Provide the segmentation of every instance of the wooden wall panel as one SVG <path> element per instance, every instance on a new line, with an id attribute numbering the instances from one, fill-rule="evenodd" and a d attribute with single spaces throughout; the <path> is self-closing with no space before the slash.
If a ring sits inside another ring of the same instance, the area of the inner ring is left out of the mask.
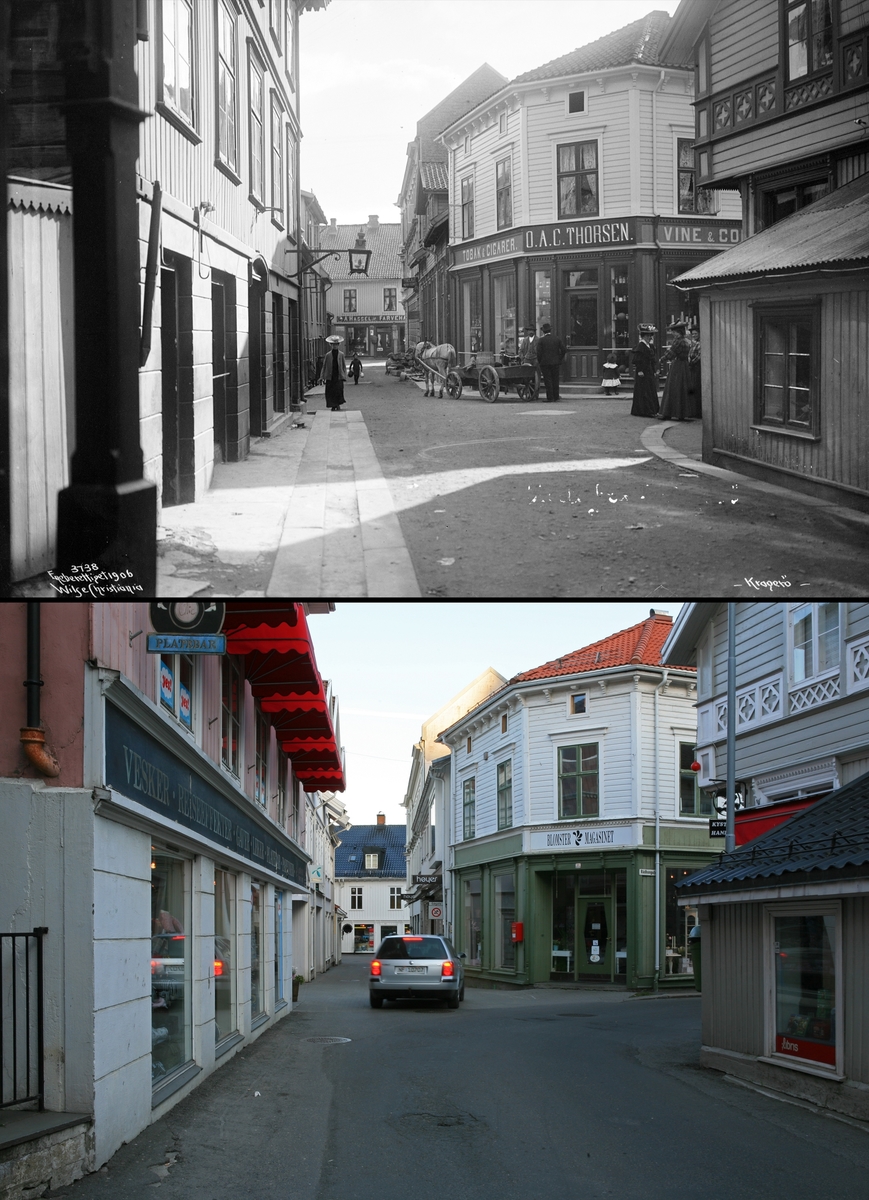
<path id="1" fill-rule="evenodd" d="M 865 953 L 869 941 L 869 895 L 844 898 L 842 906 L 843 932 L 843 990 L 845 1063 L 844 1070 L 846 1076 L 865 1085 L 869 1083 L 869 956 Z"/>
<path id="2" fill-rule="evenodd" d="M 711 87 L 714 92 L 768 68 L 774 69 L 778 61 L 778 4 L 769 2 L 759 3 L 755 0 L 725 0 L 715 11 L 710 22 L 711 66 Z"/>
<path id="3" fill-rule="evenodd" d="M 748 1055 L 764 1054 L 763 1026 L 762 906 L 756 903 L 709 906 L 712 916 L 703 929 L 704 1043 Z"/>

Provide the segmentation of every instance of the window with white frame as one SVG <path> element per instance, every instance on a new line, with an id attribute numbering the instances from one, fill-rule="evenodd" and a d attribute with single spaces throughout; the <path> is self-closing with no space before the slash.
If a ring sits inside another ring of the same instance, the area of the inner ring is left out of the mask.
<path id="1" fill-rule="evenodd" d="M 383 311 L 388 312 L 393 312 L 397 311 L 397 289 L 393 287 L 385 287 L 383 290 Z"/>
<path id="2" fill-rule="evenodd" d="M 351 910 L 361 910 L 363 906 L 362 903 L 362 887 L 351 887 Z"/>
<path id="3" fill-rule="evenodd" d="M 842 1024 L 841 1019 L 840 912 L 838 903 L 804 905 L 771 905 L 766 908 L 768 924 L 767 935 L 771 950 L 771 1010 L 767 1014 L 767 1041 L 769 1053 L 808 1067 L 835 1070 L 839 1056 Z"/>
<path id="4" fill-rule="evenodd" d="M 582 745 L 563 746 L 558 748 L 558 818 L 563 819 L 599 815 L 599 756 L 597 743 Z"/>
<path id="5" fill-rule="evenodd" d="M 343 293 L 343 311 L 346 313 L 355 313 L 357 310 L 357 293 L 356 289 L 345 289 Z"/>
<path id="6" fill-rule="evenodd" d="M 586 104 L 586 95 L 585 90 L 578 90 L 568 92 L 567 106 L 568 114 L 584 113 Z"/>
<path id="7" fill-rule="evenodd" d="M 475 837 L 475 777 L 463 781 L 463 838 L 467 840 Z"/>
<path id="8" fill-rule="evenodd" d="M 512 181 L 511 160 L 508 156 L 496 162 L 496 199 L 497 225 L 498 229 L 509 227 L 513 224 L 512 207 Z"/>
<path id="9" fill-rule="evenodd" d="M 238 170 L 237 84 L 236 12 L 231 0 L 219 0 L 217 11 L 218 33 L 218 70 L 217 88 L 218 110 L 218 160 L 226 164 L 234 172 Z"/>
<path id="10" fill-rule="evenodd" d="M 296 161 L 297 143 L 291 127 L 288 123 L 286 131 L 286 167 L 287 189 L 287 234 L 294 242 L 297 237 L 296 168 Z"/>
<path id="11" fill-rule="evenodd" d="M 462 230 L 461 235 L 464 240 L 474 237 L 474 179 L 471 175 L 461 179 L 461 202 Z"/>
<path id="12" fill-rule="evenodd" d="M 499 136 L 505 136 L 507 132 L 507 127 L 508 117 L 506 112 L 499 113 Z"/>
<path id="13" fill-rule="evenodd" d="M 366 852 L 364 856 L 364 865 L 366 870 L 379 870 L 380 860 L 379 852 L 374 852 Z"/>
<path id="14" fill-rule="evenodd" d="M 506 713 L 501 715 L 501 732 L 506 733 L 508 729 L 508 716 Z"/>
<path id="15" fill-rule="evenodd" d="M 284 183 L 283 146 L 283 110 L 275 92 L 271 94 L 271 151 L 272 219 L 278 226 L 283 226 L 284 208 L 283 188 Z"/>
<path id="16" fill-rule="evenodd" d="M 250 151 L 250 195 L 262 205 L 264 202 L 265 191 L 264 176 L 264 69 L 251 48 L 248 65 L 249 73 L 249 129 Z"/>
<path id="17" fill-rule="evenodd" d="M 791 634 L 791 680 L 794 685 L 838 669 L 840 657 L 840 635 L 839 604 L 834 602 L 810 602 L 791 606 L 790 612 Z"/>
<path id="18" fill-rule="evenodd" d="M 583 692 L 578 692 L 570 694 L 569 705 L 569 711 L 571 715 L 585 715 L 587 712 L 587 693 Z"/>
<path id="19" fill-rule="evenodd" d="M 512 788 L 512 760 L 507 760 L 497 765 L 497 812 L 499 829 L 510 828 L 513 823 Z"/>
<path id="20" fill-rule="evenodd" d="M 557 145 L 557 191 L 559 219 L 580 216 L 599 215 L 599 201 L 598 148 L 596 140 Z"/>
<path id="21" fill-rule="evenodd" d="M 390 909 L 400 909 L 402 904 L 402 894 L 401 887 L 390 887 L 390 898 L 389 905 Z"/>
<path id="22" fill-rule="evenodd" d="M 266 808 L 268 799 L 267 780 L 269 739 L 269 723 L 258 707 L 255 710 L 255 727 L 254 800 L 262 806 Z"/>
<path id="23" fill-rule="evenodd" d="M 194 62 L 193 57 L 194 21 L 192 0 L 162 0 L 161 14 L 162 28 L 161 52 L 162 58 L 162 78 L 161 101 L 192 126 L 194 122 Z"/>
<path id="24" fill-rule="evenodd" d="M 186 728 L 192 732 L 193 722 L 194 661 L 191 656 L 180 654 L 162 654 L 160 658 L 160 697 L 162 707 L 167 710 Z"/>
<path id="25" fill-rule="evenodd" d="M 236 777 L 240 776 L 241 730 L 244 696 L 243 682 L 237 656 L 226 654 L 221 659 L 222 682 L 221 705 L 221 730 L 222 740 L 221 761 Z"/>
<path id="26" fill-rule="evenodd" d="M 708 214 L 717 212 L 717 193 L 713 190 L 697 188 L 695 164 L 694 141 L 688 138 L 677 138 L 678 173 L 678 213 L 699 213 Z"/>
<path id="27" fill-rule="evenodd" d="M 701 790 L 698 783 L 699 772 L 692 771 L 691 764 L 695 761 L 693 743 L 679 742 L 679 812 L 681 816 L 714 817 L 712 795 Z"/>

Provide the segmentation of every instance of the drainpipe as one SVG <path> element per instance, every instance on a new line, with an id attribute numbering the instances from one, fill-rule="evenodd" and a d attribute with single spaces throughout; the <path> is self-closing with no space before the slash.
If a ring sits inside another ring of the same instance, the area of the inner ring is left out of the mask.
<path id="1" fill-rule="evenodd" d="M 726 806 L 725 853 L 732 853 L 735 849 L 735 737 L 736 715 L 735 686 L 736 664 L 735 631 L 735 602 L 728 602 L 728 656 L 727 701 L 726 770 Z"/>
<path id="2" fill-rule="evenodd" d="M 668 669 L 664 668 L 662 680 L 656 687 L 654 693 L 654 728 L 655 750 L 655 785 L 654 789 L 655 801 L 655 955 L 654 990 L 658 991 L 660 971 L 660 930 L 661 918 L 660 875 L 660 814 L 659 791 L 659 772 L 658 701 L 660 692 L 668 685 Z"/>
<path id="3" fill-rule="evenodd" d="M 24 682 L 27 693 L 27 726 L 20 728 L 20 739 L 25 755 L 40 774 L 50 777 L 58 777 L 61 769 L 53 749 L 45 745 L 45 736 L 40 717 L 40 689 L 43 685 L 40 674 L 40 601 L 28 601 L 27 607 L 27 677 Z"/>

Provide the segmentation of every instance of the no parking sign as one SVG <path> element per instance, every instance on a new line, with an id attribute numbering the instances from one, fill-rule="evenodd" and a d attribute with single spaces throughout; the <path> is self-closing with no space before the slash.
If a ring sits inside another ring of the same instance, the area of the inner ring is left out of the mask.
<path id="1" fill-rule="evenodd" d="M 442 920 L 444 915 L 443 905 L 439 903 L 431 903 L 429 906 L 429 920 Z"/>

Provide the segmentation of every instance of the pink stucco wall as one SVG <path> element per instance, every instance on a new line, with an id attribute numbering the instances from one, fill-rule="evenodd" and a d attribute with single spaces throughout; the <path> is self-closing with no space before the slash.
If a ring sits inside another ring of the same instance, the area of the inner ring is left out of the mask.
<path id="1" fill-rule="evenodd" d="M 84 662 L 89 657 L 89 636 L 88 603 L 41 602 L 41 672 L 44 685 L 41 691 L 41 719 L 46 732 L 46 743 L 54 749 L 61 766 L 61 774 L 55 779 L 45 778 L 46 786 L 81 787 L 83 779 Z M 0 604 L 0 712 L 3 716 L 0 738 L 0 777 L 43 778 L 24 756 L 19 739 L 20 729 L 26 722 L 26 693 L 23 682 L 26 677 L 26 602 L 7 601 Z"/>

